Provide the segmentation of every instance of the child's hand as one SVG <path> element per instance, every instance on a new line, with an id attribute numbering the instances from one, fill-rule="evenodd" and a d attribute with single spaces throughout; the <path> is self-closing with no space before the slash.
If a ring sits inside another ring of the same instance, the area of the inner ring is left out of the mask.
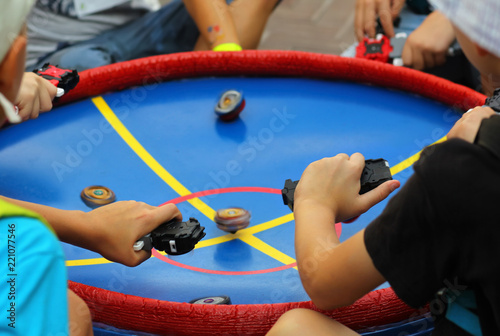
<path id="1" fill-rule="evenodd" d="M 405 3 L 405 0 L 357 0 L 355 10 L 355 34 L 359 42 L 367 35 L 371 38 L 374 38 L 376 33 L 376 21 L 379 16 L 380 21 L 385 33 L 388 37 L 392 37 L 396 34 L 394 32 L 393 21 L 399 14 Z"/>
<path id="2" fill-rule="evenodd" d="M 452 128 L 447 135 L 447 139 L 455 138 L 459 138 L 467 141 L 473 143 L 475 139 L 480 126 L 483 119 L 487 119 L 496 113 L 489 107 L 477 107 L 473 109 L 463 114 L 463 116 L 455 124 Z"/>
<path id="3" fill-rule="evenodd" d="M 23 121 L 37 118 L 40 112 L 45 112 L 52 109 L 52 102 L 56 95 L 57 89 L 52 83 L 34 73 L 28 72 L 24 74 L 21 84 L 20 90 L 15 104 L 19 109 L 19 114 Z"/>
<path id="4" fill-rule="evenodd" d="M 360 179 L 365 163 L 363 155 L 356 153 L 350 157 L 346 154 L 340 154 L 331 158 L 326 158 L 312 163 L 305 170 L 295 191 L 295 209 L 299 209 L 302 207 L 310 207 L 327 209 L 334 213 L 336 223 L 337 222 L 343 221 L 357 216 L 365 212 L 373 206 L 384 199 L 400 185 L 399 181 L 393 180 L 384 183 L 373 190 L 362 195 L 359 195 L 360 187 Z"/>
<path id="5" fill-rule="evenodd" d="M 140 264 L 151 256 L 151 251 L 134 251 L 133 246 L 136 241 L 156 228 L 163 223 L 175 218 L 182 221 L 182 216 L 177 207 L 173 204 L 169 204 L 159 207 L 155 207 L 141 202 L 129 201 L 122 201 L 103 206 L 85 214 L 85 225 L 89 226 L 88 237 L 82 239 L 90 238 L 87 243 L 79 246 L 87 248 L 100 254 L 109 260 L 121 263 L 128 266 L 135 266 Z"/>
<path id="6" fill-rule="evenodd" d="M 435 11 L 430 14 L 427 17 L 417 29 L 409 35 L 403 49 L 402 56 L 404 65 L 419 70 L 428 69 L 445 63 L 449 48 L 455 39 L 455 35 L 453 27 L 451 23 L 440 11 Z"/>

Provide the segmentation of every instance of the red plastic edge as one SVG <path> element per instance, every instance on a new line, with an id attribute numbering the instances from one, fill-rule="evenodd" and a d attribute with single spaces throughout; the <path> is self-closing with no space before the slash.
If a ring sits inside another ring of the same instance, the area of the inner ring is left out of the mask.
<path id="1" fill-rule="evenodd" d="M 61 104 L 135 86 L 152 85 L 165 81 L 186 78 L 214 76 L 261 76 L 300 77 L 358 82 L 411 92 L 462 110 L 485 104 L 485 96 L 466 87 L 414 70 L 367 60 L 295 51 L 244 51 L 231 53 L 201 52 L 182 53 L 150 57 L 97 68 L 81 72 L 79 85 L 59 100 Z M 226 305 L 200 305 L 172 302 L 127 295 L 69 281 L 69 287 L 87 302 L 92 312 L 94 321 L 108 324 L 121 329 L 135 330 L 163 335 L 264 335 L 283 313 L 294 308 L 305 308 L 318 310 L 310 301 L 272 304 Z M 350 306 L 323 313 L 354 329 L 359 329 L 396 322 L 419 316 L 427 310 L 414 310 L 404 304 L 389 287 L 371 292 Z"/>

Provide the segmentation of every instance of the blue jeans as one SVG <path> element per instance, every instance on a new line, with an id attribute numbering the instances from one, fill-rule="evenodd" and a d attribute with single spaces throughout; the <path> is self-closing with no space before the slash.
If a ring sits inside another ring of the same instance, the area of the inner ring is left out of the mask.
<path id="1" fill-rule="evenodd" d="M 80 71 L 114 63 L 154 55 L 165 54 L 179 52 L 192 51 L 199 35 L 198 29 L 186 9 L 181 0 L 174 0 L 157 11 L 148 13 L 137 19 L 120 27 L 106 32 L 92 39 L 72 45 L 64 45 L 54 52 L 39 59 L 36 68 L 40 67 L 47 62 L 63 68 L 76 69 Z"/>

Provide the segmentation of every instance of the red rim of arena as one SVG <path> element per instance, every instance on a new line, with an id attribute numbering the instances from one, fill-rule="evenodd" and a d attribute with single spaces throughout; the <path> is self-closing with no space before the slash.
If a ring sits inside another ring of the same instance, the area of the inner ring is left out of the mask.
<path id="1" fill-rule="evenodd" d="M 61 99 L 61 104 L 131 87 L 178 79 L 214 76 L 261 76 L 302 77 L 322 79 L 344 80 L 364 83 L 411 92 L 463 110 L 484 104 L 486 97 L 475 91 L 440 78 L 409 69 L 366 60 L 295 51 L 245 51 L 241 52 L 190 52 L 150 57 L 82 71 L 79 85 Z M 158 300 L 122 294 L 70 281 L 69 287 L 85 300 L 92 311 L 94 320 L 122 329 L 133 330 L 163 335 L 211 335 L 215 333 L 229 335 L 264 335 L 283 313 L 294 308 L 306 308 L 318 310 L 310 301 L 270 304 L 226 305 L 199 305 Z M 355 330 L 402 321 L 426 313 L 406 306 L 395 294 L 391 288 L 387 288 L 370 292 L 350 306 L 323 313 Z"/>

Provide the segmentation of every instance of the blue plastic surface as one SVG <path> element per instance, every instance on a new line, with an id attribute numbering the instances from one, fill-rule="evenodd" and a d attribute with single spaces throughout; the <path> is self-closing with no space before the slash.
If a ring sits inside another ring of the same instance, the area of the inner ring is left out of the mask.
<path id="1" fill-rule="evenodd" d="M 342 152 L 348 153 L 361 152 L 367 158 L 384 158 L 393 166 L 418 152 L 425 146 L 443 137 L 460 116 L 449 107 L 415 95 L 373 86 L 343 82 L 286 78 L 203 78 L 168 82 L 103 95 L 104 99 L 128 130 L 159 164 L 191 192 L 230 187 L 266 187 L 280 191 L 286 179 L 298 179 L 305 168 L 312 161 Z M 109 125 L 92 101 L 86 100 L 58 108 L 37 119 L 0 131 L 0 189 L 3 195 L 66 209 L 91 210 L 80 200 L 80 192 L 84 187 L 99 184 L 114 190 L 118 200 L 139 200 L 156 206 L 180 196 L 167 183 L 151 170 Z M 203 241 L 224 236 L 234 240 L 193 250 L 190 254 L 169 258 L 188 267 L 178 267 L 154 258 L 133 269 L 112 262 L 68 267 L 69 279 L 89 285 L 133 295 L 169 301 L 186 302 L 198 297 L 228 294 L 234 304 L 250 304 L 304 301 L 309 299 L 301 285 L 297 270 L 292 268 L 260 274 L 256 272 L 284 266 L 283 262 L 237 238 L 245 232 L 232 235 L 217 229 L 213 221 L 186 201 L 178 205 L 185 218 L 196 217 L 206 229 L 207 235 Z M 289 208 L 282 203 L 281 195 L 273 193 L 237 192 L 200 197 L 213 210 L 234 206 L 242 207 L 252 212 L 250 228 L 289 214 Z M 293 233 L 295 224 L 291 221 L 254 234 L 251 238 L 256 238 L 294 260 Z M 227 124 L 217 119 L 214 108 L 221 93 L 230 88 L 243 92 L 247 106 L 236 121 Z M 386 202 L 382 202 L 352 224 L 342 225 L 341 241 L 356 233 L 380 213 Z M 64 245 L 67 260 L 94 259 L 100 256 L 76 247 Z M 255 274 L 220 275 L 194 271 L 194 267 L 217 272 L 251 272 Z M 411 173 L 411 167 L 394 176 L 404 183 Z"/>

